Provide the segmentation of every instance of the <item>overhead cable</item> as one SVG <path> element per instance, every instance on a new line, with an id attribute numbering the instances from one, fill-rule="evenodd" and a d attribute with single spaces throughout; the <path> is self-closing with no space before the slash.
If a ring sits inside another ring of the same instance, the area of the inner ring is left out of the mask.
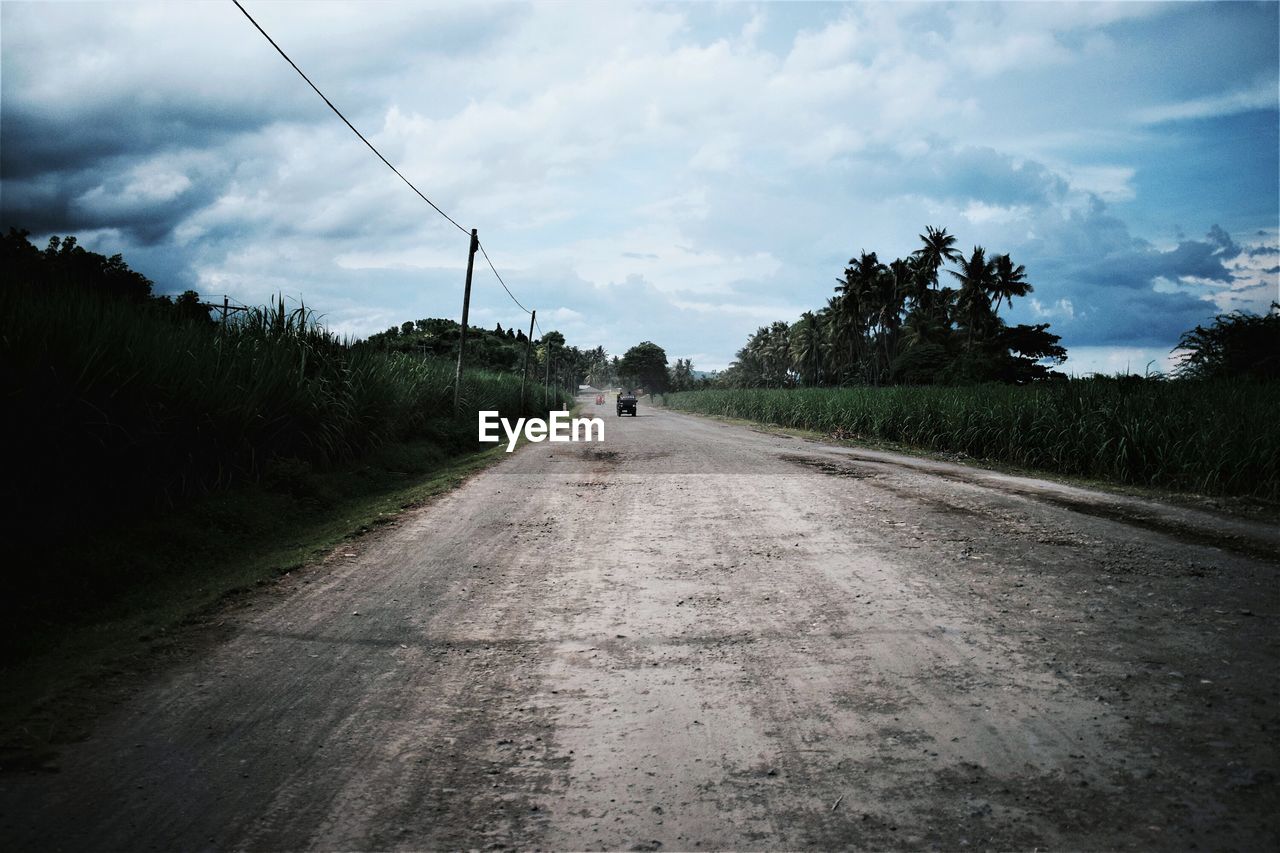
<path id="1" fill-rule="evenodd" d="M 512 300 L 519 307 L 527 314 L 533 313 L 528 309 L 518 300 L 507 286 L 489 258 L 482 243 L 477 239 L 477 244 L 481 251 L 485 259 L 499 282 Z"/>
<path id="2" fill-rule="evenodd" d="M 326 104 L 376 156 L 421 198 L 425 201 L 442 216 L 465 234 L 469 234 L 468 230 L 457 222 L 426 196 L 393 165 L 382 154 L 343 114 L 324 94 L 245 9 L 238 0 L 232 0 L 244 15 L 280 54 L 322 99 Z"/>

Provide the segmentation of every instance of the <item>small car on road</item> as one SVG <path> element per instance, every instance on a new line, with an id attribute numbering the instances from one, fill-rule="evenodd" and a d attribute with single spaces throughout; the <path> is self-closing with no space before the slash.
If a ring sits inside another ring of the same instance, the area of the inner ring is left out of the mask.
<path id="1" fill-rule="evenodd" d="M 621 417 L 625 413 L 629 413 L 632 417 L 637 416 L 637 399 L 632 392 L 619 393 L 616 406 L 617 416 Z"/>

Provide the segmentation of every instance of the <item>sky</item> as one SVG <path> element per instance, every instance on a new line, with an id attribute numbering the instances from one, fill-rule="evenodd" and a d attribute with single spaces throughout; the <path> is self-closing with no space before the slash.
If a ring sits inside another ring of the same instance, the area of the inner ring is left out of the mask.
<path id="1" fill-rule="evenodd" d="M 705 370 L 725 368 L 755 328 L 824 305 L 849 259 L 866 249 L 887 260 L 910 253 L 929 224 L 1024 265 L 1035 292 L 1004 313 L 1009 322 L 1049 322 L 1071 354 L 1065 369 L 1075 374 L 1166 369 L 1180 333 L 1227 310 L 1265 311 L 1280 292 L 1280 3 L 1081 4 L 587 3 L 298 3 L 243 0 L 245 7 L 356 127 L 430 199 L 479 238 L 514 296 L 572 344 L 619 353 L 645 339 Z M 338 333 L 360 337 L 415 318 L 460 317 L 468 238 L 415 195 L 358 140 L 231 3 L 5 3 L 0 3 L 0 227 L 24 227 L 40 245 L 52 234 L 75 234 L 86 248 L 123 257 L 164 291 L 261 304 L 277 293 L 302 301 Z M 527 328 L 528 318 L 478 258 L 470 314 L 473 325 Z"/>

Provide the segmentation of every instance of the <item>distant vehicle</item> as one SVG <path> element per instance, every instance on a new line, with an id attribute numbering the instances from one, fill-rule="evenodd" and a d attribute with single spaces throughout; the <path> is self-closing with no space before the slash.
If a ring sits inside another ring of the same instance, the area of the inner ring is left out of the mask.
<path id="1" fill-rule="evenodd" d="M 619 394 L 616 407 L 617 411 L 617 416 L 621 417 L 625 413 L 629 413 L 632 417 L 637 416 L 637 398 L 633 393 L 629 392 Z"/>
<path id="2" fill-rule="evenodd" d="M 604 394 L 596 394 L 596 405 L 603 405 L 605 401 L 605 397 Z"/>

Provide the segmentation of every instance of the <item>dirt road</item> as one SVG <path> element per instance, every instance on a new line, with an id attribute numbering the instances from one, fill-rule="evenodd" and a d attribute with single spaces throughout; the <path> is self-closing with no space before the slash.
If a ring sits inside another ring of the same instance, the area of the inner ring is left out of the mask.
<path id="1" fill-rule="evenodd" d="M 1273 848 L 1277 842 L 1278 532 L 1272 528 L 1055 485 L 885 454 L 820 445 L 641 406 L 638 419 L 607 417 L 604 444 L 531 444 L 454 492 L 347 548 L 240 614 L 233 638 L 167 672 L 63 755 L 60 772 L 0 776 L 0 836 L 8 849 L 592 848 Z"/>

